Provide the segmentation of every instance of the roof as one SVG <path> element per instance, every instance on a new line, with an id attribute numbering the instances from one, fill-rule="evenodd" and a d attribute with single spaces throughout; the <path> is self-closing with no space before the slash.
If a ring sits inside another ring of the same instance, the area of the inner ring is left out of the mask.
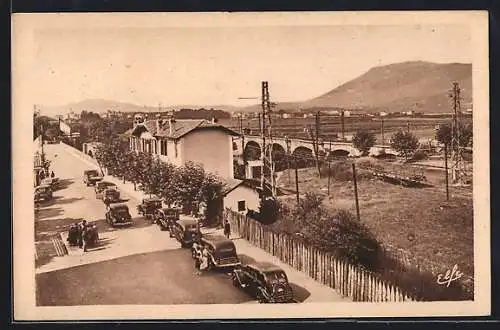
<path id="1" fill-rule="evenodd" d="M 112 209 L 127 208 L 128 210 L 128 205 L 124 203 L 116 203 L 114 204 L 110 204 L 110 209 Z"/>
<path id="2" fill-rule="evenodd" d="M 247 265 L 258 270 L 264 272 L 283 271 L 283 269 L 271 263 L 263 261 L 259 261 L 261 262 L 254 262 Z"/>
<path id="3" fill-rule="evenodd" d="M 172 122 L 173 128 L 172 133 L 170 130 L 170 124 L 164 121 L 159 130 L 157 130 L 157 120 L 149 120 L 142 123 L 124 133 L 128 135 L 139 135 L 142 131 L 146 130 L 154 136 L 162 137 L 176 140 L 194 131 L 207 130 L 221 130 L 231 135 L 239 135 L 238 133 L 222 125 L 202 119 L 200 120 L 176 120 Z"/>
<path id="4" fill-rule="evenodd" d="M 162 201 L 162 199 L 157 197 L 152 197 L 148 198 L 144 198 L 143 201 L 146 202 L 151 202 Z"/>
<path id="5" fill-rule="evenodd" d="M 198 224 L 197 220 L 191 219 L 181 219 L 177 221 L 178 223 L 182 225 L 182 224 L 185 225 L 196 225 Z"/>
<path id="6" fill-rule="evenodd" d="M 220 248 L 225 246 L 228 247 L 229 245 L 235 248 L 234 242 L 230 239 L 226 238 L 225 236 L 219 235 L 215 235 L 205 234 L 202 238 L 202 240 L 212 245 L 217 248 Z"/>
<path id="7" fill-rule="evenodd" d="M 222 180 L 223 185 L 222 192 L 223 195 L 227 195 L 228 193 L 232 191 L 237 187 L 244 182 L 244 180 L 236 179 L 232 179 L 228 178 Z"/>

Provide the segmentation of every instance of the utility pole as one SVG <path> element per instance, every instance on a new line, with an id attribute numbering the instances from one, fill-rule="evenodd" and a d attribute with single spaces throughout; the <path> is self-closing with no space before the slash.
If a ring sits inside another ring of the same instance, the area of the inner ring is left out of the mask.
<path id="1" fill-rule="evenodd" d="M 316 162 L 316 166 L 318 171 L 319 178 L 321 178 L 321 174 L 319 158 L 319 145 L 320 125 L 320 113 L 319 110 L 316 114 L 315 119 L 315 131 L 316 129 L 314 140 L 314 146 Z"/>
<path id="2" fill-rule="evenodd" d="M 446 193 L 446 200 L 449 201 L 449 190 L 448 171 L 448 156 L 447 145 L 445 142 L 444 146 L 445 168 L 445 175 Z"/>
<path id="3" fill-rule="evenodd" d="M 328 192 L 328 196 L 330 196 L 330 192 L 331 174 L 331 161 L 328 159 L 327 158 L 328 164 L 328 186 L 327 188 Z M 329 155 L 331 155 L 332 147 L 332 143 L 330 140 L 329 147 Z"/>
<path id="4" fill-rule="evenodd" d="M 358 192 L 357 185 L 356 172 L 355 163 L 352 163 L 353 176 L 354 186 L 355 198 L 356 208 L 357 220 L 360 221 L 360 212 L 359 207 Z"/>
<path id="5" fill-rule="evenodd" d="M 407 132 L 410 133 L 410 123 L 411 122 L 407 121 Z"/>
<path id="6" fill-rule="evenodd" d="M 262 95 L 261 96 L 261 102 L 262 112 L 261 114 L 262 120 L 259 119 L 259 125 L 261 129 L 262 148 L 261 151 L 261 189 L 263 193 L 265 184 L 265 174 L 264 176 L 265 164 L 266 143 L 265 136 L 265 117 L 267 106 L 267 93 L 266 95 L 267 82 L 263 81 L 261 91 Z"/>
<path id="7" fill-rule="evenodd" d="M 384 119 L 382 116 L 381 123 L 381 131 L 382 145 L 385 145 L 384 132 Z"/>
<path id="8" fill-rule="evenodd" d="M 341 110 L 341 129 L 342 139 L 344 142 L 345 138 L 345 131 L 344 114 L 344 110 Z"/>
<path id="9" fill-rule="evenodd" d="M 297 160 L 298 159 L 294 158 L 295 176 L 296 194 L 297 205 L 299 206 L 300 204 L 299 190 L 298 175 L 298 169 Z"/>
<path id="10" fill-rule="evenodd" d="M 286 150 L 287 164 L 288 181 L 289 183 L 291 182 L 290 171 L 290 160 L 291 156 L 290 153 L 291 145 L 290 147 L 291 142 L 287 135 L 286 137 L 285 135 Z"/>
<path id="11" fill-rule="evenodd" d="M 452 98 L 453 106 L 453 112 L 452 135 L 452 141 L 451 145 L 452 149 L 452 157 L 453 161 L 452 170 L 452 181 L 455 183 L 461 180 L 463 170 L 463 166 L 461 150 L 460 141 L 460 120 L 459 116 L 461 104 L 460 103 L 461 95 L 461 90 L 457 82 L 453 82 L 452 90 L 450 96 Z"/>

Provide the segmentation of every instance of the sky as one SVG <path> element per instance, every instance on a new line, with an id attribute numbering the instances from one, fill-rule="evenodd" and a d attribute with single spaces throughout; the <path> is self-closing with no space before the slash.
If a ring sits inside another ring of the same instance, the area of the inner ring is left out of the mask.
<path id="1" fill-rule="evenodd" d="M 35 35 L 35 57 L 30 73 L 37 85 L 31 96 L 40 105 L 62 105 L 87 99 L 104 99 L 143 105 L 219 105 L 224 104 L 240 106 L 257 103 L 258 100 L 240 100 L 239 97 L 259 97 L 261 81 L 268 80 L 271 100 L 280 102 L 306 100 L 321 95 L 377 66 L 399 62 L 419 60 L 442 63 L 458 62 L 471 64 L 470 35 L 467 25 L 421 25 L 373 26 L 367 25 L 337 26 L 157 27 L 88 28 L 38 29 Z"/>

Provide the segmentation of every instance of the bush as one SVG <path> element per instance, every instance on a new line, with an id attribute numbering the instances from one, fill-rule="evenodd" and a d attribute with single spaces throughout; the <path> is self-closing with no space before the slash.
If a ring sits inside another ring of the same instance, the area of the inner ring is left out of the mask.
<path id="1" fill-rule="evenodd" d="M 354 264 L 358 264 L 368 269 L 373 270 L 378 267 L 378 257 L 380 249 L 379 243 L 374 236 L 366 226 L 356 220 L 352 213 L 345 210 L 335 210 L 332 215 L 323 216 L 314 222 L 310 221 L 308 225 L 303 227 L 302 232 L 305 239 L 321 250 L 332 252 L 341 258 L 343 258 Z"/>
<path id="2" fill-rule="evenodd" d="M 257 212 L 253 210 L 248 210 L 247 216 L 252 218 L 263 224 L 269 225 L 272 224 L 278 220 L 280 212 L 280 205 L 278 201 L 273 198 L 265 198 L 260 201 L 259 211 Z"/>
<path id="3" fill-rule="evenodd" d="M 419 161 L 424 160 L 428 158 L 428 153 L 422 150 L 417 150 L 413 155 L 411 161 Z"/>

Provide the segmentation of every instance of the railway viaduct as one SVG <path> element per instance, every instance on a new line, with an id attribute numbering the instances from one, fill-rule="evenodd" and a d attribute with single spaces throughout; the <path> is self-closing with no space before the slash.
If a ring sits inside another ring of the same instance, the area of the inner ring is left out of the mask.
<path id="1" fill-rule="evenodd" d="M 274 153 L 289 154 L 293 156 L 299 156 L 312 157 L 314 148 L 313 143 L 310 139 L 289 138 L 279 137 L 273 137 L 272 142 L 272 146 Z M 244 135 L 234 139 L 234 144 L 235 154 L 241 155 L 244 151 L 246 156 L 255 160 L 260 159 L 260 155 L 262 146 L 262 138 L 258 135 Z M 338 141 L 323 141 L 319 143 L 319 152 L 327 156 L 327 158 L 337 156 L 358 156 L 362 153 L 350 142 Z M 376 145 L 371 149 L 378 150 L 382 149 L 389 154 L 396 154 L 398 153 L 386 145 Z M 266 140 L 266 144 L 270 142 Z M 272 147 L 268 144 L 268 148 Z"/>

